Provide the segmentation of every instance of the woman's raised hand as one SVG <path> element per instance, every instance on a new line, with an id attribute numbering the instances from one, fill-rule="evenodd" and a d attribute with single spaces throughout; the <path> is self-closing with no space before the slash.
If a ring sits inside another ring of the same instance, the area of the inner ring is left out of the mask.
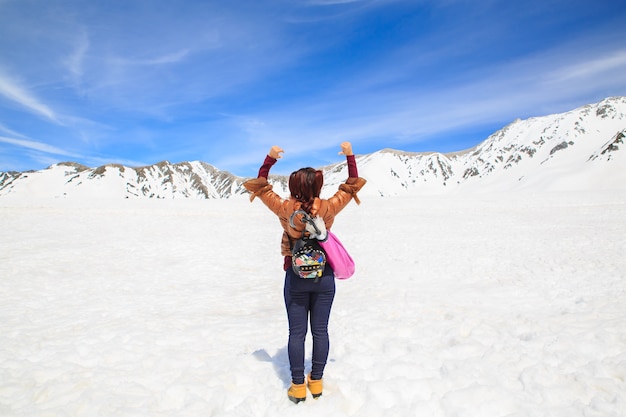
<path id="1" fill-rule="evenodd" d="M 342 150 L 339 152 L 339 156 L 340 155 L 350 156 L 353 155 L 352 146 L 350 142 L 344 142 L 340 144 Z"/>
<path id="2" fill-rule="evenodd" d="M 284 151 L 281 147 L 277 146 L 272 146 L 268 154 L 268 156 L 269 156 L 275 159 L 279 159 L 282 158 L 282 153 L 284 153 Z"/>

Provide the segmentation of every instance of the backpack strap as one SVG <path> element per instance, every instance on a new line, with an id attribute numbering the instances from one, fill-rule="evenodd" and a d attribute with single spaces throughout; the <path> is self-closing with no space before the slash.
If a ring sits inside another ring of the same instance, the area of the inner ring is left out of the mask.
<path id="1" fill-rule="evenodd" d="M 313 220 L 310 215 L 303 210 L 297 210 L 292 213 L 292 214 L 289 221 L 291 227 L 295 229 L 296 227 L 294 221 L 295 216 L 298 214 L 302 214 L 302 222 L 310 224 L 318 235 L 320 234 L 320 230 L 319 229 Z M 305 236 L 305 230 L 303 230 L 302 234 L 302 238 L 306 237 Z"/>
<path id="2" fill-rule="evenodd" d="M 308 215 L 304 210 L 295 210 L 291 215 L 289 221 L 290 226 L 294 229 L 296 229 L 296 226 L 294 220 L 297 214 L 302 214 L 302 222 L 306 222 L 306 219 Z M 302 230 L 302 234 L 301 239 L 305 239 L 305 234 L 306 228 Z"/>

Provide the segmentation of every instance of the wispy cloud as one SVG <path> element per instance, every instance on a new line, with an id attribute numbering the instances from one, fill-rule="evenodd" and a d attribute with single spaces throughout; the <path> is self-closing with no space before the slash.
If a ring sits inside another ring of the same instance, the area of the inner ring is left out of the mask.
<path id="1" fill-rule="evenodd" d="M 49 107 L 43 103 L 26 89 L 21 86 L 16 82 L 5 75 L 0 74 L 0 96 L 4 96 L 7 100 L 24 108 L 31 112 L 44 117 L 55 123 L 59 123 L 56 113 Z"/>
<path id="2" fill-rule="evenodd" d="M 564 66 L 555 70 L 551 76 L 552 80 L 560 82 L 574 82 L 587 81 L 591 79 L 597 79 L 608 75 L 612 75 L 616 71 L 626 79 L 626 49 L 619 49 L 597 56 L 592 56 L 587 59 Z M 610 80 L 605 79 L 606 82 L 614 82 L 614 79 Z"/>
<path id="3" fill-rule="evenodd" d="M 142 166 L 148 164 L 144 161 L 139 161 L 135 159 L 123 158 L 116 156 L 107 157 L 103 156 L 85 155 L 45 143 L 28 139 L 22 139 L 0 136 L 0 142 L 9 145 L 28 151 L 32 158 L 48 166 L 60 162 L 59 156 L 65 160 L 78 161 L 89 166 L 94 167 L 112 163 L 116 163 L 131 167 Z"/>
<path id="4" fill-rule="evenodd" d="M 594 100 L 603 98 L 602 92 L 618 85 L 626 92 L 626 61 L 619 45 L 614 49 L 581 55 L 574 44 L 561 49 L 550 49 L 538 54 L 506 62 L 476 71 L 461 82 L 430 86 L 419 83 L 408 83 L 403 80 L 405 69 L 401 65 L 391 68 L 382 66 L 379 73 L 369 71 L 368 76 L 347 80 L 335 90 L 296 102 L 288 109 L 261 111 L 255 114 L 257 123 L 246 126 L 248 134 L 264 146 L 271 145 L 273 141 L 286 146 L 291 144 L 293 153 L 305 155 L 313 149 L 320 152 L 331 149 L 342 140 L 352 140 L 356 146 L 379 147 L 401 147 L 431 141 L 433 137 L 449 137 L 452 144 L 459 133 L 483 129 L 485 136 L 476 136 L 474 145 L 494 131 L 485 129 L 497 129 L 519 117 L 539 116 L 551 112 L 561 112 L 589 102 L 589 98 L 596 90 L 601 92 Z"/>
<path id="5" fill-rule="evenodd" d="M 185 57 L 189 55 L 190 51 L 187 47 L 182 50 L 153 57 L 113 57 L 108 59 L 109 62 L 116 65 L 139 66 L 154 66 L 180 63 Z"/>
<path id="6" fill-rule="evenodd" d="M 1 123 L 0 124 L 0 131 L 11 136 L 25 138 L 23 139 L 27 139 L 25 136 L 5 126 Z"/>
<path id="7" fill-rule="evenodd" d="M 45 153 L 48 154 L 58 155 L 68 157 L 76 158 L 80 158 L 82 156 L 72 152 L 44 143 L 31 140 L 22 139 L 18 139 L 0 136 L 0 142 Z"/>
<path id="8" fill-rule="evenodd" d="M 626 50 L 623 45 L 623 14 L 604 1 L 592 10 L 581 10 L 582 0 L 544 2 L 534 0 L 523 8 L 494 1 L 474 3 L 461 0 L 289 0 L 172 3 L 164 0 L 95 3 L 86 9 L 80 0 L 51 3 L 26 0 L 4 3 L 0 21 L 0 48 L 7 53 L 0 76 L 0 146 L 30 151 L 19 157 L 27 166 L 33 154 L 78 158 L 85 164 L 113 161 L 204 160 L 236 173 L 248 171 L 273 144 L 284 145 L 293 164 L 305 162 L 316 165 L 334 162 L 335 148 L 342 140 L 352 140 L 358 153 L 390 147 L 409 150 L 440 150 L 468 144 L 457 139 L 470 131 L 476 133 L 475 142 L 514 119 L 567 110 L 612 95 L 626 94 Z M 584 27 L 572 24 L 584 18 Z M 12 117 L 2 117 L 8 108 Z"/>
<path id="9" fill-rule="evenodd" d="M 80 79 L 84 72 L 84 61 L 89 48 L 90 44 L 87 32 L 83 28 L 79 33 L 77 37 L 74 41 L 74 46 L 72 51 L 65 61 L 67 68 L 74 79 Z"/>

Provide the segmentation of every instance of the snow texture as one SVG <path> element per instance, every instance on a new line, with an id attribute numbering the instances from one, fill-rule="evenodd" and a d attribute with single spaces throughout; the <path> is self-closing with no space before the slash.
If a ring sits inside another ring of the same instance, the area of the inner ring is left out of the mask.
<path id="1" fill-rule="evenodd" d="M 322 398 L 295 405 L 288 400 L 287 320 L 282 297 L 283 274 L 279 248 L 281 229 L 276 219 L 260 202 L 239 198 L 225 200 L 49 199 L 0 198 L 0 415 L 5 417 L 46 416 L 273 416 L 586 417 L 624 417 L 626 402 L 626 191 L 522 192 L 364 198 L 340 214 L 333 229 L 354 256 L 358 268 L 354 278 L 339 282 L 330 322 L 331 349 Z"/>
<path id="2" fill-rule="evenodd" d="M 94 169 L 67 162 L 36 172 L 0 172 L 0 417 L 79 416 L 273 416 L 584 417 L 626 417 L 626 208 L 626 97 L 615 97 L 559 115 L 515 121 L 473 149 L 455 154 L 417 154 L 388 150 L 358 157 L 359 173 L 369 181 L 359 194 L 362 205 L 350 204 L 332 227 L 357 262 L 355 277 L 338 283 L 330 324 L 331 349 L 322 398 L 294 406 L 285 395 L 291 380 L 286 349 L 288 330 L 282 294 L 284 275 L 279 247 L 282 232 L 276 218 L 257 200 L 251 205 L 241 187 L 242 179 L 198 161 L 136 168 L 110 165 Z M 345 163 L 326 167 L 324 196 L 330 195 L 347 176 Z M 286 196 L 284 177 L 271 177 L 277 192 Z"/>

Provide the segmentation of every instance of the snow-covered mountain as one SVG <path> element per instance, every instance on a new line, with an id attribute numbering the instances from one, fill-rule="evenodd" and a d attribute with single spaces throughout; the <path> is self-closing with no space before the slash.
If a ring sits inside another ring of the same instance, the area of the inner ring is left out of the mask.
<path id="1" fill-rule="evenodd" d="M 614 97 L 564 113 L 515 121 L 496 132 L 474 148 L 465 151 L 447 154 L 435 153 L 411 153 L 387 149 L 358 158 L 359 173 L 368 180 L 368 186 L 361 191 L 382 195 L 396 195 L 408 192 L 427 193 L 440 193 L 462 190 L 473 192 L 492 190 L 546 189 L 561 190 L 626 189 L 626 153 L 624 141 L 626 134 L 626 97 Z M 334 185 L 345 179 L 347 167 L 343 164 L 329 169 L 325 181 Z"/>
<path id="2" fill-rule="evenodd" d="M 626 189 L 626 152 L 623 147 L 626 134 L 626 97 L 613 97 L 565 113 L 516 121 L 496 132 L 473 149 L 449 154 L 435 153 L 413 153 L 387 149 L 357 157 L 360 175 L 368 179 L 368 186 L 363 189 L 362 194 L 383 196 L 410 193 L 440 193 L 462 190 L 472 191 L 526 189 L 582 190 L 602 188 L 607 189 Z M 75 196 L 117 198 L 227 198 L 246 194 L 242 184 L 246 180 L 199 161 L 173 164 L 166 161 L 151 166 L 134 168 L 113 164 L 92 169 L 72 162 L 56 164 L 44 170 L 23 172 L 0 172 L 0 196 L 9 195 L 52 197 Z M 325 194 L 334 191 L 347 176 L 347 165 L 342 163 L 325 167 Z M 286 177 L 272 176 L 277 192 L 286 194 Z"/>
<path id="3" fill-rule="evenodd" d="M 79 164 L 67 162 L 53 165 L 45 170 L 22 172 L 8 172 L 0 173 L 0 195 L 14 194 L 51 197 L 72 196 L 84 197 L 127 198 L 137 197 L 156 198 L 195 198 L 199 199 L 226 198 L 244 193 L 245 189 L 241 185 L 244 180 L 229 173 L 202 162 L 188 162 L 173 164 L 165 161 L 151 166 L 132 168 L 116 164 L 111 164 L 95 168 L 89 168 Z"/>

